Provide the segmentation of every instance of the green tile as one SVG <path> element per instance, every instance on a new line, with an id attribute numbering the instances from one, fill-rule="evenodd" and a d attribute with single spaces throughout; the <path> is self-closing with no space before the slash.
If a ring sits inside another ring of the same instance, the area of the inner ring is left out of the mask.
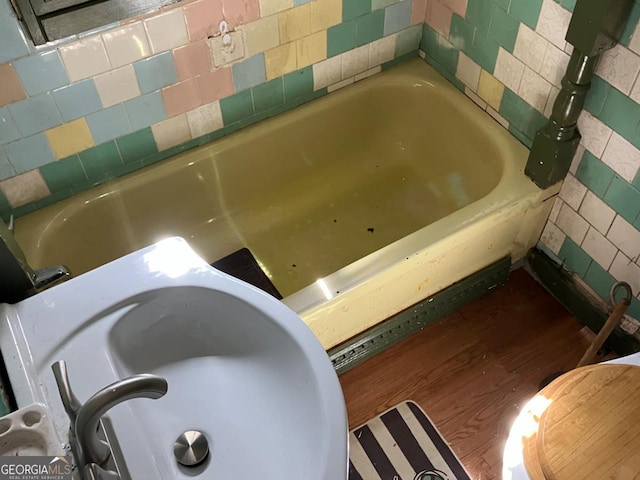
<path id="1" fill-rule="evenodd" d="M 427 55 L 426 61 L 440 73 L 444 77 L 457 88 L 462 91 L 464 91 L 465 86 L 460 80 L 456 78 L 454 74 L 449 71 L 434 58 Z"/>
<path id="2" fill-rule="evenodd" d="M 157 146 L 152 132 L 151 128 L 147 128 L 119 138 L 116 141 L 122 159 L 125 164 L 135 162 L 158 152 Z"/>
<path id="3" fill-rule="evenodd" d="M 284 103 L 284 93 L 282 76 L 252 88 L 254 107 L 255 112 L 262 112 L 276 106 Z"/>
<path id="4" fill-rule="evenodd" d="M 611 182 L 604 196 L 603 200 L 621 216 L 630 223 L 634 222 L 640 213 L 640 192 L 622 178 L 616 175 Z"/>
<path id="5" fill-rule="evenodd" d="M 346 22 L 330 27 L 327 31 L 327 55 L 330 57 L 340 54 L 355 48 L 356 42 L 356 20 Z"/>
<path id="6" fill-rule="evenodd" d="M 593 115 L 597 117 L 601 113 L 610 90 L 612 87 L 603 79 L 597 76 L 593 76 L 591 83 L 591 85 L 586 98 L 584 108 Z"/>
<path id="7" fill-rule="evenodd" d="M 438 45 L 435 56 L 433 56 L 436 62 L 448 72 L 452 74 L 456 73 L 459 54 L 459 50 L 442 37 L 438 37 Z"/>
<path id="8" fill-rule="evenodd" d="M 58 202 L 70 197 L 73 195 L 73 190 L 70 188 L 66 188 L 49 195 L 49 196 L 34 203 L 34 207 L 37 209 L 43 208 Z"/>
<path id="9" fill-rule="evenodd" d="M 342 0 L 342 18 L 343 22 L 349 20 L 356 18 L 371 12 L 372 10 L 372 0 Z"/>
<path id="10" fill-rule="evenodd" d="M 422 32 L 422 27 L 419 25 L 403 30 L 397 34 L 394 58 L 411 52 L 415 52 L 418 48 L 420 43 L 420 39 Z"/>
<path id="11" fill-rule="evenodd" d="M 498 6 L 494 6 L 492 19 L 488 35 L 490 39 L 494 40 L 506 50 L 512 53 L 514 48 L 520 23 L 517 19 Z"/>
<path id="12" fill-rule="evenodd" d="M 123 165 L 122 161 L 115 141 L 110 141 L 87 150 L 79 154 L 80 160 L 89 179 L 94 179 L 103 177 L 111 171 Z"/>
<path id="13" fill-rule="evenodd" d="M 429 26 L 427 24 L 423 24 L 422 31 L 422 36 L 420 42 L 420 50 L 434 57 L 436 54 L 438 42 L 438 33 Z"/>
<path id="14" fill-rule="evenodd" d="M 469 56 L 484 69 L 490 73 L 493 73 L 495 66 L 499 50 L 499 44 L 495 40 L 488 38 L 479 32 L 477 32 L 473 40 L 472 49 L 468 53 Z"/>
<path id="15" fill-rule="evenodd" d="M 632 297 L 631 303 L 626 313 L 628 315 L 629 315 L 637 320 L 640 320 L 640 301 L 636 297 Z"/>
<path id="16" fill-rule="evenodd" d="M 222 113 L 224 126 L 234 123 L 250 116 L 254 114 L 252 95 L 250 90 L 245 90 L 220 100 L 220 105 Z"/>
<path id="17" fill-rule="evenodd" d="M 314 85 L 313 80 L 313 68 L 309 66 L 288 74 L 284 75 L 283 79 L 284 83 L 284 96 L 286 101 L 312 93 Z"/>
<path id="18" fill-rule="evenodd" d="M 499 6 L 505 10 L 508 10 L 510 5 L 511 0 L 493 0 L 494 3 Z"/>
<path id="19" fill-rule="evenodd" d="M 390 61 L 382 64 L 382 70 L 384 71 L 395 66 L 410 60 L 418 57 L 418 51 L 417 50 L 401 55 Z"/>
<path id="20" fill-rule="evenodd" d="M 546 122 L 546 118 L 540 113 L 508 88 L 505 88 L 499 112 L 502 116 L 508 120 L 510 124 L 523 133 L 527 137 L 533 139 L 536 133 Z"/>
<path id="21" fill-rule="evenodd" d="M 384 29 L 385 10 L 377 10 L 361 17 L 356 20 L 356 46 L 362 46 L 382 38 Z"/>
<path id="22" fill-rule="evenodd" d="M 600 266 L 597 262 L 592 262 L 583 278 L 583 279 L 601 298 L 608 301 L 611 288 L 616 281 L 614 277 Z"/>
<path id="23" fill-rule="evenodd" d="M 87 181 L 87 177 L 82 166 L 78 155 L 77 154 L 40 167 L 40 171 L 51 192 L 56 192 L 71 187 L 76 184 L 82 183 Z"/>
<path id="24" fill-rule="evenodd" d="M 612 87 L 604 103 L 602 111 L 599 116 L 600 119 L 635 146 L 640 149 L 640 122 L 637 121 L 640 117 L 640 105 L 616 89 Z"/>
<path id="25" fill-rule="evenodd" d="M 519 130 L 514 125 L 510 124 L 508 129 L 510 133 L 516 137 L 519 141 L 529 148 L 531 148 L 533 141 L 532 139 L 528 137 Z"/>
<path id="26" fill-rule="evenodd" d="M 10 215 L 11 207 L 11 206 L 1 189 L 0 192 L 0 213 L 2 217 L 5 221 L 8 221 Z"/>
<path id="27" fill-rule="evenodd" d="M 634 31 L 636 27 L 640 21 L 640 2 L 636 0 L 633 6 L 620 39 L 620 43 L 626 46 L 628 46 L 633 36 Z"/>
<path id="28" fill-rule="evenodd" d="M 584 277 L 592 261 L 591 257 L 587 254 L 570 238 L 567 236 L 558 254 L 558 257 L 569 270 L 581 277 Z"/>
<path id="29" fill-rule="evenodd" d="M 471 51 L 475 30 L 474 26 L 463 18 L 455 14 L 453 14 L 450 28 L 449 41 L 456 47 L 466 53 Z"/>
<path id="30" fill-rule="evenodd" d="M 571 12 L 573 12 L 576 4 L 577 0 L 561 0 L 560 3 L 560 5 Z"/>
<path id="31" fill-rule="evenodd" d="M 489 0 L 468 0 L 467 8 L 465 16 L 466 20 L 475 26 L 480 31 L 486 34 L 489 30 L 491 22 L 493 6 Z"/>
<path id="32" fill-rule="evenodd" d="M 613 170 L 588 151 L 586 149 L 576 171 L 576 177 L 580 182 L 586 186 L 595 194 L 601 198 L 603 198 L 615 174 Z"/>
<path id="33" fill-rule="evenodd" d="M 540 13 L 543 1 L 544 0 L 512 0 L 508 11 L 516 18 L 531 28 L 535 30 Z"/>
<path id="34" fill-rule="evenodd" d="M 35 203 L 31 203 L 26 205 L 12 209 L 11 213 L 13 214 L 15 218 L 18 218 L 28 214 L 31 213 L 36 210 Z"/>

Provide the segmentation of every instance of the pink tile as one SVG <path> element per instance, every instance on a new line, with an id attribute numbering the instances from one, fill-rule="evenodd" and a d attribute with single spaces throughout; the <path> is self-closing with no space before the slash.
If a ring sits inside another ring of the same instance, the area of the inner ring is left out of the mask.
<path id="1" fill-rule="evenodd" d="M 182 81 L 207 73 L 211 70 L 211 54 L 207 42 L 203 40 L 195 43 L 188 44 L 173 51 L 174 59 L 177 72 L 178 81 Z"/>
<path id="2" fill-rule="evenodd" d="M 464 18 L 466 16 L 467 4 L 468 0 L 441 0 L 443 4 L 449 8 L 453 12 Z"/>
<path id="3" fill-rule="evenodd" d="M 258 19 L 260 17 L 259 0 L 223 0 L 223 6 L 224 16 L 228 23 L 233 28 L 239 25 L 245 24 Z"/>
<path id="4" fill-rule="evenodd" d="M 416 25 L 425 22 L 427 0 L 413 0 L 412 4 L 412 8 L 411 25 Z"/>
<path id="5" fill-rule="evenodd" d="M 453 11 L 436 0 L 430 0 L 427 5 L 425 19 L 426 23 L 448 40 Z"/>
<path id="6" fill-rule="evenodd" d="M 202 103 L 206 105 L 220 99 L 228 96 L 234 93 L 234 88 L 231 68 L 221 68 L 214 71 L 202 75 L 197 78 Z"/>
<path id="7" fill-rule="evenodd" d="M 6 63 L 4 64 L 0 64 L 0 85 L 2 86 L 0 89 L 0 107 L 26 98 L 27 96 L 20 80 L 16 72 L 10 63 Z"/>
<path id="8" fill-rule="evenodd" d="M 185 6 L 184 11 L 189 37 L 191 41 L 201 40 L 215 34 L 219 31 L 219 25 L 221 20 L 223 20 L 222 5 L 222 0 L 199 0 Z"/>
<path id="9" fill-rule="evenodd" d="M 202 104 L 199 93 L 197 79 L 193 78 L 188 80 L 168 87 L 162 90 L 162 94 L 166 112 L 168 117 L 172 117 L 196 108 Z"/>

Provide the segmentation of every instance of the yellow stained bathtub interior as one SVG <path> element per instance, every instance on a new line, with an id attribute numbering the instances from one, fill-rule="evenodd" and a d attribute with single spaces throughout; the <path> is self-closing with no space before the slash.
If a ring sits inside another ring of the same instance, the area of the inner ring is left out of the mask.
<path id="1" fill-rule="evenodd" d="M 75 276 L 174 234 L 184 238 L 209 263 L 247 246 L 285 299 L 317 282 L 408 236 L 447 218 L 471 205 L 481 205 L 455 224 L 467 224 L 482 212 L 514 202 L 517 195 L 530 196 L 539 203 L 540 193 L 520 172 L 527 150 L 421 60 L 417 59 L 315 101 L 148 168 L 97 187 L 17 220 L 16 236 L 33 268 L 65 263 Z M 365 321 L 338 332 L 326 322 L 315 330 L 327 348 L 383 319 L 378 317 L 407 307 L 413 297 L 401 300 L 395 308 L 384 308 Z M 406 243 L 412 251 L 393 248 L 394 256 L 379 256 L 371 260 L 390 264 L 432 243 L 437 238 L 430 229 L 425 239 Z M 506 192 L 500 185 L 517 173 L 525 183 Z M 338 282 L 338 287 L 354 287 L 354 278 Z M 330 339 L 323 339 L 320 331 L 328 332 Z"/>

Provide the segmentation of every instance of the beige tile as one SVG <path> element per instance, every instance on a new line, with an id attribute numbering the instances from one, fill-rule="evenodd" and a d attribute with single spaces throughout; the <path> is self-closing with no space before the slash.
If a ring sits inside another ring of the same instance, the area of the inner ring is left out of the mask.
<path id="1" fill-rule="evenodd" d="M 354 77 L 351 77 L 346 79 L 329 86 L 327 89 L 328 93 L 331 93 L 335 91 L 350 85 L 354 83 Z"/>
<path id="2" fill-rule="evenodd" d="M 280 41 L 283 43 L 287 43 L 306 36 L 311 33 L 311 4 L 308 3 L 280 13 L 278 16 L 280 35 Z"/>
<path id="3" fill-rule="evenodd" d="M 102 36 L 95 36 L 78 41 L 71 44 L 60 47 L 59 52 L 68 74 L 70 81 L 74 82 L 86 78 L 108 71 L 111 67 L 103 41 Z"/>
<path id="4" fill-rule="evenodd" d="M 629 257 L 636 259 L 640 256 L 640 232 L 623 218 L 619 216 L 616 216 L 607 234 L 607 238 L 623 252 Z"/>
<path id="5" fill-rule="evenodd" d="M 291 42 L 265 52 L 265 63 L 267 80 L 270 80 L 291 72 L 297 69 L 297 55 L 295 42 Z"/>
<path id="6" fill-rule="evenodd" d="M 551 91 L 551 84 L 528 67 L 525 66 L 522 79 L 519 87 L 517 91 L 518 95 L 530 105 L 543 114 Z"/>
<path id="7" fill-rule="evenodd" d="M 608 50 L 603 52 L 596 68 L 596 73 L 613 86 L 627 95 L 629 95 L 640 71 L 640 56 L 623 46 L 619 44 Z"/>
<path id="8" fill-rule="evenodd" d="M 477 92 L 479 96 L 491 106 L 494 110 L 499 111 L 504 91 L 504 85 L 489 73 L 483 69 L 480 73 Z"/>
<path id="9" fill-rule="evenodd" d="M 296 41 L 297 55 L 297 68 L 299 69 L 321 61 L 327 58 L 327 31 L 320 31 Z"/>
<path id="10" fill-rule="evenodd" d="M 325 30 L 332 26 L 339 24 L 342 20 L 342 0 L 317 0 L 310 3 L 311 7 L 311 28 L 312 32 Z"/>
<path id="11" fill-rule="evenodd" d="M 0 107 L 4 106 L 9 104 L 26 98 L 27 96 L 19 78 L 13 67 L 10 63 L 0 64 L 0 85 L 2 86 L 0 89 Z"/>
<path id="12" fill-rule="evenodd" d="M 341 54 L 342 60 L 342 78 L 347 79 L 365 71 L 369 68 L 369 45 L 365 45 L 352 50 L 351 50 Z"/>
<path id="13" fill-rule="evenodd" d="M 187 118 L 185 113 L 180 115 L 163 121 L 151 127 L 154 138 L 159 151 L 162 151 L 181 144 L 191 140 L 191 135 Z"/>
<path id="14" fill-rule="evenodd" d="M 496 79 L 515 92 L 518 90 L 523 74 L 525 65 L 519 60 L 501 47 L 500 46 L 494 72 Z"/>
<path id="15" fill-rule="evenodd" d="M 87 123 L 85 119 L 82 118 L 54 128 L 45 132 L 56 159 L 64 158 L 83 151 L 94 146 L 94 140 Z"/>
<path id="16" fill-rule="evenodd" d="M 465 87 L 465 89 L 464 93 L 479 107 L 485 111 L 487 107 L 487 103 L 483 100 L 472 90 L 468 87 Z"/>
<path id="17" fill-rule="evenodd" d="M 381 72 L 382 70 L 381 66 L 377 66 L 358 74 L 354 76 L 354 81 L 357 82 L 370 77 L 376 74 Z"/>
<path id="18" fill-rule="evenodd" d="M 559 194 L 559 197 L 573 209 L 578 211 L 587 191 L 587 187 L 585 186 L 572 175 L 568 174 L 564 181 Z"/>
<path id="19" fill-rule="evenodd" d="M 47 185 L 38 169 L 35 169 L 0 182 L 0 188 L 8 200 L 11 207 L 16 208 L 44 198 L 51 194 Z"/>
<path id="20" fill-rule="evenodd" d="M 565 38 L 571 17 L 571 13 L 552 0 L 544 0 L 536 27 L 536 31 L 559 48 L 565 48 Z"/>
<path id="21" fill-rule="evenodd" d="M 151 48 L 154 53 L 158 53 L 176 48 L 186 44 L 189 40 L 183 10 L 178 8 L 164 12 L 162 14 L 148 19 L 144 22 Z"/>
<path id="22" fill-rule="evenodd" d="M 342 66 L 342 61 L 340 56 L 338 55 L 317 63 L 313 65 L 314 91 L 334 84 L 341 80 Z"/>
<path id="23" fill-rule="evenodd" d="M 557 221 L 556 223 L 559 228 L 577 244 L 581 244 L 589 228 L 587 221 L 583 218 L 569 206 L 567 204 L 563 204 L 558 215 Z"/>
<path id="24" fill-rule="evenodd" d="M 629 183 L 633 182 L 640 168 L 640 150 L 624 138 L 614 131 L 603 153 L 601 160 Z"/>
<path id="25" fill-rule="evenodd" d="M 144 27 L 140 21 L 102 34 L 103 40 L 112 66 L 117 68 L 131 63 L 140 59 L 144 58 L 150 54 L 150 49 Z"/>
<path id="26" fill-rule="evenodd" d="M 96 76 L 94 80 L 99 96 L 104 107 L 109 107 L 141 95 L 133 65 L 127 65 L 127 66 Z"/>
<path id="27" fill-rule="evenodd" d="M 370 43 L 369 46 L 369 67 L 374 67 L 380 65 L 394 59 L 397 35 L 393 34 L 382 38 Z"/>
<path id="28" fill-rule="evenodd" d="M 537 73 L 542 69 L 544 58 L 550 43 L 523 23 L 521 23 L 519 28 L 513 53 L 515 57 L 524 63 Z"/>
<path id="29" fill-rule="evenodd" d="M 274 15 L 243 25 L 241 28 L 244 34 L 246 55 L 250 57 L 258 53 L 277 47 L 280 43 L 278 17 Z"/>
<path id="30" fill-rule="evenodd" d="M 561 248 L 567 236 L 553 223 L 550 220 L 546 225 L 543 231 L 540 239 L 545 246 L 555 254 L 558 255 Z"/>
<path id="31" fill-rule="evenodd" d="M 640 267 L 629 258 L 619 251 L 618 251 L 609 269 L 609 273 L 619 281 L 626 281 L 631 287 L 634 295 L 637 295 L 640 291 Z"/>
<path id="32" fill-rule="evenodd" d="M 590 227 L 581 246 L 584 251 L 603 268 L 607 270 L 610 266 L 615 256 L 618 251 L 616 247 L 593 227 Z"/>
<path id="33" fill-rule="evenodd" d="M 578 128 L 582 135 L 581 144 L 588 150 L 597 157 L 600 159 L 612 134 L 612 129 L 585 110 L 583 110 L 579 117 L 577 122 Z"/>
<path id="34" fill-rule="evenodd" d="M 294 7 L 294 0 L 259 0 L 260 12 L 261 17 L 265 17 Z"/>
<path id="35" fill-rule="evenodd" d="M 481 69 L 481 67 L 463 53 L 459 52 L 458 61 L 456 73 L 456 77 L 459 79 L 474 92 L 477 91 Z"/>
<path id="36" fill-rule="evenodd" d="M 580 207 L 579 214 L 594 227 L 603 234 L 607 234 L 611 226 L 616 215 L 616 212 L 597 196 L 590 191 L 587 191 Z"/>
<path id="37" fill-rule="evenodd" d="M 550 44 L 547 49 L 540 73 L 544 78 L 558 88 L 561 86 L 561 81 L 566 71 L 567 66 L 570 57 L 567 53 Z"/>
<path id="38" fill-rule="evenodd" d="M 215 131 L 223 127 L 223 119 L 219 102 L 216 101 L 210 104 L 202 106 L 194 110 L 187 112 L 187 119 L 192 137 L 196 138 Z"/>

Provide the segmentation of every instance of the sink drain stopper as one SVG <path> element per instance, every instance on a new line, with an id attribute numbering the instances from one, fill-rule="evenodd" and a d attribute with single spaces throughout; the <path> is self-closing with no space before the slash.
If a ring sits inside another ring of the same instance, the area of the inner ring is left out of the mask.
<path id="1" fill-rule="evenodd" d="M 209 452 L 208 442 L 206 437 L 201 431 L 191 430 L 185 432 L 178 437 L 174 444 L 174 455 L 178 463 L 184 466 L 191 467 L 197 466 L 205 460 Z"/>

